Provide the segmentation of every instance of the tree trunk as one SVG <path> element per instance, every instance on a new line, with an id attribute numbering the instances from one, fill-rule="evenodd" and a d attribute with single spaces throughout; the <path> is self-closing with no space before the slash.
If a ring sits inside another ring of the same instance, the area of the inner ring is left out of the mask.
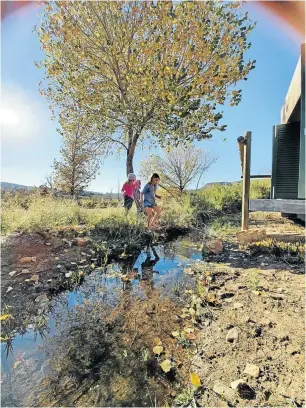
<path id="1" fill-rule="evenodd" d="M 133 166 L 133 160 L 135 152 L 136 145 L 135 143 L 131 143 L 128 147 L 127 154 L 126 165 L 126 169 L 127 175 L 130 173 L 134 173 Z"/>

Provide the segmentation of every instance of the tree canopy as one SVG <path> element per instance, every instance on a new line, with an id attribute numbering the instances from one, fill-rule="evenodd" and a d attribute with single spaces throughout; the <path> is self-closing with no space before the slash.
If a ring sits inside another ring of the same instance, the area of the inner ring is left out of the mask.
<path id="1" fill-rule="evenodd" d="M 45 4 L 41 24 L 37 32 L 46 57 L 38 66 L 45 67 L 46 76 L 41 86 L 41 93 L 47 97 L 51 107 L 67 114 L 77 113 L 80 121 L 90 126 L 95 136 L 109 153 L 120 150 L 125 152 L 127 160 L 127 172 L 133 171 L 133 157 L 138 144 L 157 144 L 163 147 L 210 138 L 213 130 L 225 130 L 225 125 L 221 124 L 222 114 L 219 107 L 228 101 L 232 105 L 238 105 L 242 95 L 237 83 L 246 78 L 256 62 L 245 59 L 245 52 L 251 47 L 248 37 L 254 26 L 249 20 L 247 12 L 243 12 L 240 2 L 193 1 L 121 1 L 111 2 L 97 1 L 67 2 L 57 1 Z"/>

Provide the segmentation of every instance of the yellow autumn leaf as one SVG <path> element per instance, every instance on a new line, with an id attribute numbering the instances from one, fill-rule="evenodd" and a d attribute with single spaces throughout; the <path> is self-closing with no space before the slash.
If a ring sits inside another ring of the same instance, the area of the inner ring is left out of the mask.
<path id="1" fill-rule="evenodd" d="M 170 333 L 172 334 L 171 335 L 176 338 L 177 337 L 179 336 L 179 331 L 174 331 Z"/>
<path id="2" fill-rule="evenodd" d="M 163 347 L 161 346 L 155 346 L 153 349 L 154 354 L 160 355 L 163 351 Z"/>
<path id="3" fill-rule="evenodd" d="M 18 367 L 21 363 L 21 362 L 17 360 L 14 364 L 14 369 Z"/>
<path id="4" fill-rule="evenodd" d="M 160 365 L 163 371 L 166 373 L 170 371 L 172 367 L 171 361 L 168 359 L 167 359 L 163 361 Z"/>
<path id="5" fill-rule="evenodd" d="M 196 387 L 200 387 L 201 385 L 201 381 L 199 375 L 195 373 L 190 373 L 190 380 L 191 384 L 195 386 Z"/>
<path id="6" fill-rule="evenodd" d="M 162 344 L 162 342 L 160 338 L 159 337 L 155 337 L 154 340 L 154 344 L 158 346 L 161 346 Z"/>
<path id="7" fill-rule="evenodd" d="M 3 341 L 8 341 L 9 339 L 9 337 L 8 336 L 2 337 L 1 335 L 0 340 Z"/>
<path id="8" fill-rule="evenodd" d="M 3 320 L 9 319 L 13 317 L 11 314 L 7 314 L 5 315 L 1 315 L 0 318 L 1 322 Z"/>

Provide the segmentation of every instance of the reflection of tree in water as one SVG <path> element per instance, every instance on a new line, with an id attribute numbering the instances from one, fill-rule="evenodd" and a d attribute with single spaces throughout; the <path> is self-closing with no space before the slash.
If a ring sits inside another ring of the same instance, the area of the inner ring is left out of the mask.
<path id="1" fill-rule="evenodd" d="M 170 260 L 174 260 L 176 257 L 176 249 L 174 243 L 173 243 L 170 242 L 165 245 L 164 245 L 163 249 L 164 257 Z"/>
<path id="2" fill-rule="evenodd" d="M 167 357 L 182 360 L 181 351 L 168 335 L 169 322 L 174 331 L 178 329 L 178 323 L 173 323 L 174 317 L 178 312 L 176 305 L 170 300 L 162 298 L 158 290 L 151 291 L 150 296 L 145 299 L 123 291 L 118 304 L 114 307 L 108 307 L 103 301 L 99 302 L 87 299 L 82 305 L 78 305 L 63 324 L 61 332 L 55 336 L 46 350 L 50 362 L 51 372 L 37 390 L 32 393 L 25 406 L 44 406 L 152 406 L 151 398 L 156 399 L 158 406 L 163 406 L 168 397 L 163 388 L 155 382 L 155 374 L 159 376 L 163 375 L 152 353 L 156 336 L 160 337 L 167 351 Z M 156 251 L 152 251 L 155 257 L 152 261 L 148 255 L 144 262 L 144 270 L 143 283 L 152 281 L 153 268 L 159 258 Z M 151 360 L 155 362 L 153 371 L 148 368 Z M 144 358 L 144 349 L 149 357 Z M 127 309 L 127 298 L 129 298 L 129 304 Z"/>

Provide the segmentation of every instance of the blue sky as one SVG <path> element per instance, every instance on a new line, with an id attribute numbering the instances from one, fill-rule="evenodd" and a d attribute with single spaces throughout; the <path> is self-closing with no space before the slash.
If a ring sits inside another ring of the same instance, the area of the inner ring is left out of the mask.
<path id="1" fill-rule="evenodd" d="M 33 26 L 39 23 L 37 7 L 29 7 L 25 10 L 13 13 L 5 19 L 2 25 L 2 67 L 2 85 L 1 108 L 5 118 L 10 124 L 2 123 L 1 142 L 1 181 L 11 182 L 28 185 L 38 185 L 44 182 L 46 174 L 50 173 L 54 157 L 59 158 L 61 139 L 56 131 L 57 123 L 50 120 L 50 113 L 46 100 L 38 94 L 38 82 L 42 79 L 43 72 L 34 66 L 34 62 L 43 58 L 38 40 L 32 32 Z M 252 159 L 251 170 L 253 174 L 269 174 L 271 169 L 272 125 L 280 123 L 280 110 L 300 54 L 300 41 L 269 14 L 264 13 L 253 2 L 246 4 L 251 19 L 257 21 L 257 26 L 251 36 L 252 46 L 248 57 L 257 60 L 256 68 L 250 74 L 249 79 L 241 84 L 243 96 L 241 104 L 237 107 L 225 107 L 223 123 L 228 125 L 227 131 L 223 133 L 216 132 L 212 140 L 199 142 L 199 146 L 209 150 L 218 160 L 205 175 L 202 182 L 231 181 L 240 179 L 241 172 L 236 138 L 248 130 L 252 131 Z M 97 177 L 89 186 L 89 190 L 105 192 L 113 190 L 117 192 L 118 180 L 122 183 L 125 178 L 125 160 L 113 156 L 106 160 Z M 134 160 L 136 173 L 140 160 L 148 156 L 148 151 L 138 149 Z"/>

